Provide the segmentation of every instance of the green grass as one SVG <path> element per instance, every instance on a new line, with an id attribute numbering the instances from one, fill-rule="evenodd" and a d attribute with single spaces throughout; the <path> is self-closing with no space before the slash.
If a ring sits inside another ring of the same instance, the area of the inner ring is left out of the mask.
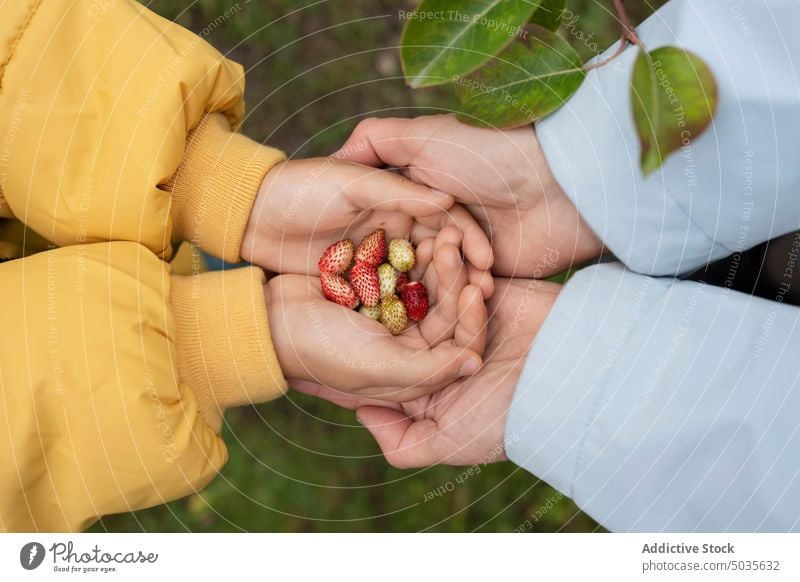
<path id="1" fill-rule="evenodd" d="M 588 531 L 595 527 L 593 522 L 557 493 L 509 462 L 473 469 L 471 477 L 467 468 L 436 467 L 420 470 L 394 470 L 384 461 L 368 433 L 355 420 L 354 414 L 304 396 L 292 394 L 285 400 L 230 412 L 225 437 L 231 458 L 219 477 L 200 493 L 158 508 L 108 517 L 93 527 L 91 531 L 271 531 L 284 532 L 375 531 L 512 531 L 545 507 L 553 506 L 538 520 L 533 531 Z"/>
<path id="2" fill-rule="evenodd" d="M 529 520 L 529 531 L 594 531 L 597 524 L 541 481 L 508 462 L 487 466 L 466 479 L 463 468 L 437 467 L 412 471 L 395 470 L 386 464 L 367 431 L 357 424 L 354 414 L 295 393 L 280 401 L 229 412 L 224 437 L 229 447 L 230 460 L 220 475 L 201 493 L 158 508 L 104 518 L 91 531 L 275 531 L 512 531 Z M 359 119 L 368 116 L 411 116 L 450 110 L 454 99 L 449 87 L 413 92 L 404 86 L 396 48 L 401 28 L 397 11 L 413 9 L 413 3 L 381 0 L 357 0 L 321 2 L 279 0 L 247 3 L 228 0 L 154 0 L 151 9 L 198 32 L 207 31 L 205 39 L 246 67 L 249 113 L 243 130 L 250 136 L 286 150 L 291 156 L 304 157 L 331 153 L 342 143 Z M 608 12 L 610 1 L 570 1 L 572 12 L 583 15 L 578 28 L 594 35 L 601 47 L 610 44 L 619 36 Z M 651 10 L 637 2 L 631 12 L 638 21 Z M 590 56 L 587 47 L 574 43 L 584 57 Z M 445 493 L 426 501 L 436 489 Z M 228 9 L 230 18 L 218 20 Z"/>

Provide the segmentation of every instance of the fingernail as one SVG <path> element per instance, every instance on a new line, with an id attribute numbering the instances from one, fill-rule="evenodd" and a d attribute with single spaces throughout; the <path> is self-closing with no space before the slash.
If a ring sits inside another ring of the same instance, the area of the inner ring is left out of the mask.
<path id="1" fill-rule="evenodd" d="M 481 365 L 479 361 L 473 358 L 471 358 L 464 363 L 461 367 L 459 374 L 459 376 L 471 376 L 476 374 L 480 369 Z"/>
<path id="2" fill-rule="evenodd" d="M 435 189 L 430 189 L 433 195 L 443 197 L 448 196 L 448 194 L 442 191 Z"/>

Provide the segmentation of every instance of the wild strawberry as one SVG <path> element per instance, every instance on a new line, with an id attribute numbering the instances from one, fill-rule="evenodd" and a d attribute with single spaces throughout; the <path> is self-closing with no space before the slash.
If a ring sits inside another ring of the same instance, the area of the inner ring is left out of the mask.
<path id="1" fill-rule="evenodd" d="M 363 304 L 368 307 L 372 307 L 378 305 L 381 297 L 381 289 L 377 270 L 373 265 L 363 262 L 358 262 L 353 268 L 350 273 L 350 283 Z"/>
<path id="2" fill-rule="evenodd" d="M 379 266 L 377 270 L 380 286 L 380 294 L 381 298 L 393 295 L 395 294 L 397 280 L 398 278 L 398 274 L 390 264 L 386 263 Z"/>
<path id="3" fill-rule="evenodd" d="M 320 276 L 321 288 L 324 295 L 329 301 L 336 303 L 349 309 L 355 308 L 358 304 L 358 300 L 354 291 L 348 282 L 338 275 L 326 271 L 322 271 Z"/>
<path id="4" fill-rule="evenodd" d="M 351 239 L 345 239 L 330 246 L 325 250 L 318 264 L 320 272 L 324 272 L 340 274 L 346 271 L 350 266 L 352 262 L 354 253 L 354 245 Z"/>
<path id="5" fill-rule="evenodd" d="M 409 277 L 407 273 L 401 271 L 398 275 L 396 287 L 396 291 L 398 294 L 402 294 L 404 288 L 409 282 Z"/>
<path id="6" fill-rule="evenodd" d="M 380 321 L 388 330 L 391 334 L 396 335 L 401 333 L 405 328 L 407 324 L 407 318 L 405 306 L 395 295 L 382 298 L 380 307 L 381 311 L 380 317 Z"/>
<path id="7" fill-rule="evenodd" d="M 386 244 L 385 233 L 383 229 L 379 229 L 363 238 L 356 251 L 355 257 L 357 262 L 365 262 L 370 264 L 376 266 L 382 263 L 386 255 Z"/>
<path id="8" fill-rule="evenodd" d="M 366 306 L 361 306 L 359 309 L 359 313 L 371 319 L 378 321 L 380 318 L 381 310 L 379 305 L 370 307 Z"/>
<path id="9" fill-rule="evenodd" d="M 388 250 L 388 258 L 390 263 L 397 271 L 404 272 L 410 271 L 415 266 L 415 252 L 413 246 L 408 240 L 402 239 L 394 239 L 389 243 Z"/>
<path id="10" fill-rule="evenodd" d="M 422 282 L 409 282 L 404 288 L 401 295 L 402 301 L 406 309 L 407 314 L 409 318 L 415 321 L 421 321 L 426 317 L 429 307 L 429 299 L 427 290 Z"/>

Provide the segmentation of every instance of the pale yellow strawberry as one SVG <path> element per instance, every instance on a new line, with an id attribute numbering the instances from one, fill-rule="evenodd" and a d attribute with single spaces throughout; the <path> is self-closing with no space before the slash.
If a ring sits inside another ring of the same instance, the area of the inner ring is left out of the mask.
<path id="1" fill-rule="evenodd" d="M 405 330 L 407 323 L 407 318 L 406 309 L 401 300 L 395 296 L 389 296 L 382 299 L 380 307 L 381 312 L 380 317 L 380 321 L 388 330 L 391 334 L 396 335 Z"/>
<path id="2" fill-rule="evenodd" d="M 370 306 L 362 305 L 359 309 L 359 313 L 369 318 L 377 321 L 380 319 L 381 311 L 380 305 Z"/>
<path id="3" fill-rule="evenodd" d="M 388 259 L 392 266 L 399 272 L 409 272 L 415 265 L 415 251 L 413 246 L 408 240 L 402 239 L 395 239 L 389 242 L 388 251 Z"/>
<path id="4" fill-rule="evenodd" d="M 393 295 L 395 294 L 398 277 L 398 273 L 390 264 L 386 263 L 379 266 L 377 270 L 380 288 L 380 294 L 381 298 Z"/>

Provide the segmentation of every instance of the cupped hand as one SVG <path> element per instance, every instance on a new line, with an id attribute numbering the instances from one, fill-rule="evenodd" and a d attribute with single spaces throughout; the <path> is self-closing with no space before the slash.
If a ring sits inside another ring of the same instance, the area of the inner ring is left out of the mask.
<path id="1" fill-rule="evenodd" d="M 584 221 L 555 179 L 543 154 L 532 126 L 508 130 L 478 128 L 461 123 L 453 115 L 439 115 L 410 119 L 368 119 L 359 124 L 339 153 L 346 159 L 374 167 L 389 166 L 402 169 L 414 181 L 451 194 L 468 208 L 490 237 L 494 251 L 494 273 L 501 276 L 546 277 L 602 254 L 602 244 Z"/>
<path id="2" fill-rule="evenodd" d="M 372 433 L 386 458 L 392 465 L 402 468 L 427 466 L 435 464 L 464 465 L 488 463 L 505 459 L 504 436 L 507 413 L 529 351 L 540 329 L 557 298 L 561 286 L 551 283 L 533 280 L 504 279 L 495 281 L 495 292 L 489 304 L 488 340 L 483 368 L 474 376 L 456 380 L 442 390 L 414 401 L 401 404 L 387 403 L 373 399 L 353 398 L 323 386 L 305 383 L 297 387 L 302 391 L 327 399 L 339 405 L 357 409 L 357 417 Z"/>
<path id="3" fill-rule="evenodd" d="M 389 238 L 408 238 L 418 243 L 448 222 L 446 217 L 454 202 L 451 196 L 392 173 L 331 157 L 286 161 L 273 168 L 264 179 L 250 216 L 241 247 L 241 257 L 268 270 L 285 274 L 318 275 L 317 261 L 328 246 L 345 238 L 353 239 L 356 245 L 364 236 L 382 227 Z M 493 259 L 490 244 L 485 237 L 471 236 L 464 247 L 466 257 L 475 268 L 482 270 L 490 268 Z M 474 226 L 464 223 L 468 232 L 474 233 Z"/>
<path id="4" fill-rule="evenodd" d="M 459 378 L 476 374 L 483 363 L 485 308 L 480 288 L 468 284 L 468 275 L 460 255 L 460 232 L 449 226 L 436 237 L 422 242 L 417 252 L 419 265 L 412 274 L 412 280 L 422 280 L 428 289 L 431 305 L 429 314 L 421 323 L 413 323 L 400 335 L 392 336 L 383 325 L 357 312 L 327 301 L 321 291 L 318 277 L 283 275 L 271 279 L 264 288 L 272 339 L 283 373 L 291 386 L 313 383 L 333 387 L 341 393 L 392 401 L 412 400 L 440 389 Z M 455 277 L 442 277 L 441 273 L 455 273 Z M 478 317 L 469 317 L 477 311 Z"/>

